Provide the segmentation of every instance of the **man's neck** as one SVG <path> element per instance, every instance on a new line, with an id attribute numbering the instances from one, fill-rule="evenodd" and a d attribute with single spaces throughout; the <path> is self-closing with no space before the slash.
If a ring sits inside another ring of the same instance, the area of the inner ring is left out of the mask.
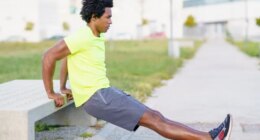
<path id="1" fill-rule="evenodd" d="M 97 31 L 95 26 L 92 24 L 88 23 L 87 25 L 91 30 L 94 36 L 99 37 L 100 37 L 100 32 Z"/>

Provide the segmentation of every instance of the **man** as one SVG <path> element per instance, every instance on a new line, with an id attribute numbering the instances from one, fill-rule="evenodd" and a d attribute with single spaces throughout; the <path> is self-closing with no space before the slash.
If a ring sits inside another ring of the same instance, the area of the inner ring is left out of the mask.
<path id="1" fill-rule="evenodd" d="M 61 81 L 61 88 L 63 93 L 70 95 L 71 91 L 65 87 L 67 76 L 67 67 L 73 97 L 76 107 L 83 106 L 86 112 L 96 117 L 114 124 L 130 131 L 135 131 L 139 126 L 139 125 L 150 128 L 166 138 L 178 140 L 225 140 L 229 138 L 232 125 L 232 119 L 230 115 L 227 116 L 223 123 L 218 127 L 208 132 L 197 131 L 182 124 L 165 118 L 160 112 L 150 109 L 127 94 L 120 90 L 114 87 L 110 87 L 108 79 L 106 75 L 105 60 L 105 49 L 103 32 L 106 33 L 112 23 L 111 19 L 112 15 L 111 10 L 113 6 L 112 0 L 83 0 L 83 6 L 81 12 L 82 19 L 86 22 L 86 26 L 75 33 L 58 42 L 55 46 L 46 51 L 43 58 L 43 78 L 44 84 L 47 94 L 50 99 L 54 99 L 56 106 L 61 107 L 64 103 L 63 96 L 53 91 L 53 85 L 52 80 L 56 61 L 65 58 L 62 64 Z"/>

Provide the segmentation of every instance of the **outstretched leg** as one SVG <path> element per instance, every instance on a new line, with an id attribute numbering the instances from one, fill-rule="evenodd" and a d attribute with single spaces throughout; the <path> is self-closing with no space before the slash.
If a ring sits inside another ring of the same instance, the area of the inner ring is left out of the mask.
<path id="1" fill-rule="evenodd" d="M 208 132 L 203 132 L 195 130 L 189 127 L 177 122 L 169 120 L 170 119 L 165 118 L 162 114 L 157 111 L 150 109 L 148 109 L 141 118 L 139 122 L 139 125 L 149 128 L 155 131 L 161 135 L 165 137 L 170 139 L 181 140 L 211 140 L 211 138 Z"/>
<path id="2" fill-rule="evenodd" d="M 155 131 L 161 135 L 167 138 L 177 140 L 228 140 L 231 132 L 232 122 L 232 118 L 229 114 L 223 123 L 218 127 L 208 132 L 204 132 L 195 130 L 183 124 L 170 120 L 166 118 L 160 113 L 147 107 L 122 91 L 117 89 L 118 88 L 110 87 L 109 88 L 99 89 L 84 105 L 84 109 L 91 115 L 109 122 L 130 131 L 135 131 L 138 127 L 140 125 L 147 127 Z"/>

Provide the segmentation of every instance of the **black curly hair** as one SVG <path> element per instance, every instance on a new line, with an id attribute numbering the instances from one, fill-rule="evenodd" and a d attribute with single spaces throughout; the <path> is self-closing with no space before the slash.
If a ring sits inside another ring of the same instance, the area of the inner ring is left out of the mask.
<path id="1" fill-rule="evenodd" d="M 95 17 L 99 18 L 104 14 L 105 10 L 105 8 L 110 7 L 108 8 L 112 8 L 113 6 L 113 0 L 82 0 L 82 6 L 83 4 L 80 14 L 83 20 L 87 22 L 88 24 L 90 21 L 92 16 Z"/>

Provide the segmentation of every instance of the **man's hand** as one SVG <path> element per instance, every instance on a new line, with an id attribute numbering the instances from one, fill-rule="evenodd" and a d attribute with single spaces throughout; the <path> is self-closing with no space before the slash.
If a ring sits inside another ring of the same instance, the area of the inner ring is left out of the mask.
<path id="1" fill-rule="evenodd" d="M 63 95 L 56 93 L 52 93 L 54 94 L 49 94 L 48 97 L 50 99 L 54 99 L 56 107 L 60 107 L 64 105 L 64 96 L 61 96 Z"/>
<path id="2" fill-rule="evenodd" d="M 65 94 L 67 98 L 68 101 L 73 100 L 72 92 L 71 89 L 65 88 L 64 88 L 60 90 L 62 94 Z"/>

